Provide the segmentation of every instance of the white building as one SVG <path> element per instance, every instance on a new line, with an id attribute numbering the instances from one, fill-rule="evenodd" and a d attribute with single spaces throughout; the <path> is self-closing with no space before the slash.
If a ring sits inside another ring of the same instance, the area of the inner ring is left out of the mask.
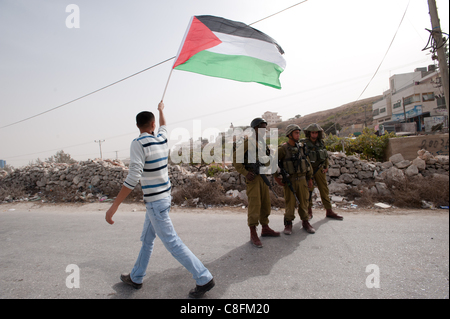
<path id="1" fill-rule="evenodd" d="M 446 112 L 444 95 L 439 72 L 435 70 L 434 64 L 427 68 L 419 68 L 411 73 L 393 75 L 389 80 L 390 85 L 390 89 L 383 93 L 383 98 L 372 105 L 374 123 L 375 127 L 386 122 L 398 121 L 403 122 L 406 114 L 406 122 L 417 122 L 417 131 L 423 131 L 425 120 L 427 118 L 438 118 L 445 122 L 445 116 L 449 116 Z"/>
<path id="2" fill-rule="evenodd" d="M 262 116 L 263 119 L 266 120 L 268 125 L 272 125 L 274 124 L 281 123 L 282 121 L 281 116 L 276 112 L 272 112 L 266 111 Z"/>

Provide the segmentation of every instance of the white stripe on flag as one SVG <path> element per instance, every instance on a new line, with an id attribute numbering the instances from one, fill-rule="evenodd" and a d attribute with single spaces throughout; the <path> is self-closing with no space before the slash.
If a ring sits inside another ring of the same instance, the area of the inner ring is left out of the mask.
<path id="1" fill-rule="evenodd" d="M 205 50 L 214 53 L 230 55 L 235 55 L 248 56 L 276 64 L 285 70 L 286 64 L 285 60 L 278 50 L 275 45 L 267 42 L 255 39 L 240 37 L 217 32 L 213 32 L 222 42 L 222 43 L 212 48 Z"/>

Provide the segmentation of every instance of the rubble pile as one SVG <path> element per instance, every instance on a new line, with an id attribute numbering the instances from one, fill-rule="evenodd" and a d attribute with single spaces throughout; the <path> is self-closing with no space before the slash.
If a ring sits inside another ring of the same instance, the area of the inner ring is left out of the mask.
<path id="1" fill-rule="evenodd" d="M 101 160 L 91 160 L 83 161 L 73 164 L 43 162 L 31 165 L 15 170 L 11 173 L 6 175 L 0 175 L 0 187 L 8 189 L 18 189 L 32 193 L 36 193 L 44 191 L 48 192 L 55 189 L 80 190 L 89 190 L 94 193 L 101 193 L 108 194 L 120 188 L 128 173 L 128 169 L 121 161 Z"/>
<path id="2" fill-rule="evenodd" d="M 386 162 L 374 162 L 362 160 L 357 156 L 347 156 L 342 153 L 329 153 L 330 164 L 327 176 L 330 194 L 335 196 L 336 201 L 341 201 L 340 196 L 344 195 L 351 188 L 364 189 L 375 194 L 382 194 L 390 191 L 385 184 L 389 181 L 403 182 L 408 178 L 422 178 L 430 176 L 438 182 L 449 183 L 449 156 L 435 156 L 424 150 L 419 150 L 417 158 L 412 161 L 405 160 L 401 154 L 395 154 Z M 119 191 L 128 173 L 128 168 L 120 161 L 116 161 L 95 159 L 95 160 L 82 161 L 74 164 L 42 163 L 27 166 L 16 170 L 9 174 L 0 170 L 0 189 L 19 189 L 32 194 L 44 191 L 51 191 L 57 188 L 65 190 L 75 190 L 80 193 L 115 194 Z M 211 182 L 220 183 L 229 196 L 245 198 L 245 179 L 230 166 L 224 166 L 225 171 L 208 177 L 208 167 L 196 167 L 185 165 L 169 165 L 169 174 L 173 189 L 183 185 L 189 185 L 189 181 L 194 178 L 201 182 L 209 183 Z M 320 199 L 318 192 L 314 192 L 314 198 Z M 80 199 L 87 199 L 82 195 Z"/>

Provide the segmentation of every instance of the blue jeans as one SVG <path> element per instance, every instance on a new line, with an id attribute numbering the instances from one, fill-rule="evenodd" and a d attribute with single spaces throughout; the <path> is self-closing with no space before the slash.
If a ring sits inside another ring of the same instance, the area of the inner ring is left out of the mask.
<path id="1" fill-rule="evenodd" d="M 138 283 L 142 283 L 154 246 L 154 241 L 157 235 L 164 244 L 167 250 L 192 274 L 196 284 L 201 286 L 207 284 L 213 277 L 206 267 L 202 263 L 189 249 L 182 241 L 176 233 L 169 215 L 171 204 L 171 196 L 157 201 L 146 203 L 146 216 L 143 231 L 141 236 L 142 246 L 138 258 L 130 275 L 133 282 Z"/>

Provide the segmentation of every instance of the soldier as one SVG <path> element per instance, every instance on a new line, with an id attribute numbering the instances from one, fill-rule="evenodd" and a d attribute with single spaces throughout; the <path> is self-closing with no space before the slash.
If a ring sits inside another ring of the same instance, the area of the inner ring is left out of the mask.
<path id="1" fill-rule="evenodd" d="M 250 229 L 250 239 L 252 244 L 258 248 L 262 248 L 262 244 L 258 236 L 256 227 L 261 223 L 262 227 L 261 237 L 277 237 L 281 234 L 273 230 L 268 226 L 269 222 L 269 217 L 271 210 L 271 203 L 269 193 L 269 188 L 263 179 L 266 176 L 262 176 L 259 171 L 259 162 L 266 163 L 270 163 L 270 152 L 264 140 L 265 136 L 258 135 L 258 128 L 265 129 L 267 126 L 267 122 L 261 118 L 256 118 L 250 123 L 255 132 L 254 136 L 247 137 L 233 155 L 233 165 L 240 174 L 245 176 L 247 189 L 248 203 L 248 225 Z M 266 150 L 266 154 L 258 154 L 258 149 Z M 243 156 L 243 160 L 239 158 Z"/>
<path id="2" fill-rule="evenodd" d="M 307 212 L 309 195 L 308 188 L 313 186 L 312 177 L 312 167 L 306 155 L 304 143 L 299 143 L 301 129 L 298 125 L 292 124 L 287 126 L 286 131 L 286 135 L 289 139 L 287 143 L 280 145 L 278 149 L 278 161 L 281 172 L 283 176 L 283 180 L 281 180 L 278 173 L 275 173 L 275 179 L 279 185 L 284 186 L 284 191 L 286 206 L 284 218 L 284 226 L 285 224 L 284 234 L 291 235 L 292 231 L 292 223 L 295 218 L 295 206 L 297 201 L 299 215 L 302 221 L 303 229 L 309 233 L 313 234 L 316 230 L 309 224 L 309 216 Z"/>
<path id="3" fill-rule="evenodd" d="M 306 129 L 304 129 L 306 138 L 301 141 L 305 143 L 307 147 L 308 155 L 310 161 L 313 169 L 313 178 L 315 181 L 320 192 L 321 199 L 326 211 L 326 217 L 339 220 L 343 220 L 343 217 L 333 212 L 329 196 L 328 183 L 327 185 L 326 175 L 329 164 L 327 151 L 323 142 L 323 129 L 318 124 L 314 123 L 309 125 Z M 312 201 L 310 197 L 309 203 L 308 212 L 312 220 L 313 215 L 312 210 Z M 309 190 L 311 194 L 314 189 L 311 186 Z"/>

